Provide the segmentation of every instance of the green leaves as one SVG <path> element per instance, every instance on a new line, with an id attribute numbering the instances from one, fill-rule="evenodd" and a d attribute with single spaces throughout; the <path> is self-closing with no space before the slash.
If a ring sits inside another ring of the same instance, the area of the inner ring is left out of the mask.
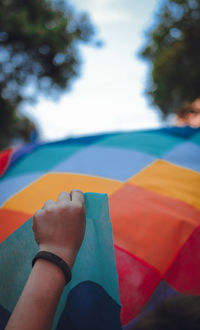
<path id="1" fill-rule="evenodd" d="M 1 0 L 0 22 L 0 102 L 3 107 L 6 103 L 15 112 L 19 109 L 21 102 L 29 100 L 36 101 L 39 95 L 43 94 L 49 97 L 53 97 L 67 90 L 74 78 L 78 76 L 80 68 L 79 46 L 80 42 L 88 43 L 92 40 L 95 30 L 88 16 L 84 13 L 78 13 L 63 1 L 37 0 Z M 0 115 L 0 122 L 7 112 L 1 110 Z M 31 86 L 32 94 L 26 92 Z M 3 126 L 1 129 L 7 132 L 8 130 Z M 6 125 L 10 125 L 10 118 L 9 120 Z"/>
<path id="2" fill-rule="evenodd" d="M 152 73 L 147 88 L 147 92 L 151 97 L 153 103 L 159 107 L 164 116 L 166 116 L 171 113 L 176 113 L 185 101 L 192 101 L 200 96 L 200 67 L 198 63 L 200 56 L 200 5 L 199 1 L 187 0 L 166 0 L 163 6 L 160 8 L 160 12 L 157 16 L 157 22 L 156 27 L 148 32 L 146 45 L 141 52 L 142 57 L 148 59 L 152 64 Z"/>

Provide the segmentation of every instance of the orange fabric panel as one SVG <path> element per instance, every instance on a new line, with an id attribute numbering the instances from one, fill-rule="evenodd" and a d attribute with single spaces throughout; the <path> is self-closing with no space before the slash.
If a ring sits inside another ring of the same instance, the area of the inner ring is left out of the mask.
<path id="1" fill-rule="evenodd" d="M 177 199 L 190 204 L 200 209 L 200 174 L 194 171 L 176 166 L 172 164 L 162 160 L 158 160 L 143 170 L 138 174 L 127 181 L 127 183 L 139 186 L 166 196 Z"/>
<path id="2" fill-rule="evenodd" d="M 126 184 L 118 191 L 110 197 L 110 212 L 113 229 L 114 243 L 118 246 L 138 257 L 144 260 L 149 264 L 153 266 L 163 274 L 174 257 L 192 232 L 200 222 L 200 212 L 189 205 L 143 189 L 139 187 Z"/>
<path id="3" fill-rule="evenodd" d="M 74 174 L 54 173 L 50 173 L 43 176 L 39 179 L 31 184 L 14 196 L 9 199 L 3 206 L 3 208 L 10 209 L 32 214 L 43 206 L 44 202 L 48 199 L 56 200 L 58 196 L 61 191 L 70 191 L 73 189 L 79 189 L 85 192 L 90 192 L 105 193 L 110 194 L 119 189 L 123 184 L 122 182 L 108 179 L 100 178 L 93 176 L 82 175 Z"/>
<path id="4" fill-rule="evenodd" d="M 31 218 L 31 215 L 29 214 L 14 211 L 5 209 L 0 209 L 0 242 L 2 242 L 4 240 L 11 234 L 27 221 L 27 220 Z"/>

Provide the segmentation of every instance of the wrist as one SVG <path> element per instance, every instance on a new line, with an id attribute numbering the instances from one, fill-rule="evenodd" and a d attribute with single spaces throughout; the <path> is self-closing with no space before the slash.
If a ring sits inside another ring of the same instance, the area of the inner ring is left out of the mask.
<path id="1" fill-rule="evenodd" d="M 32 261 L 32 265 L 33 267 L 36 261 L 36 260 L 41 259 L 47 260 L 48 262 L 52 263 L 58 267 L 63 272 L 65 277 L 66 283 L 67 284 L 70 282 L 71 278 L 71 270 L 68 265 L 64 260 L 54 253 L 47 251 L 39 251 L 36 255 Z"/>
<path id="2" fill-rule="evenodd" d="M 44 251 L 52 253 L 59 257 L 64 261 L 65 261 L 70 269 L 71 271 L 73 266 L 73 265 L 75 261 L 75 257 L 77 257 L 65 248 L 60 247 L 50 246 L 42 244 L 39 246 L 39 250 L 38 252 Z"/>
<path id="3" fill-rule="evenodd" d="M 41 275 L 45 280 L 46 283 L 57 283 L 59 286 L 64 288 L 65 284 L 66 284 L 65 277 L 64 273 L 62 271 L 58 266 L 51 262 L 47 260 L 41 259 L 37 259 L 35 262 L 33 269 L 34 272 L 37 273 L 41 273 Z"/>

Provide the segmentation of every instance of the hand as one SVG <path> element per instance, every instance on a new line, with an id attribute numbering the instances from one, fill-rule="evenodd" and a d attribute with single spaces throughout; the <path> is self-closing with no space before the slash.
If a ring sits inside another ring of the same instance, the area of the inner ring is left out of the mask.
<path id="1" fill-rule="evenodd" d="M 73 266 L 75 259 L 83 240 L 85 231 L 85 213 L 84 194 L 79 190 L 72 190 L 70 194 L 66 192 L 61 192 L 58 198 L 57 203 L 51 200 L 46 201 L 42 209 L 38 210 L 33 217 L 33 228 L 35 239 L 39 246 L 39 250 L 51 252 L 59 256 L 67 263 L 70 268 Z"/>

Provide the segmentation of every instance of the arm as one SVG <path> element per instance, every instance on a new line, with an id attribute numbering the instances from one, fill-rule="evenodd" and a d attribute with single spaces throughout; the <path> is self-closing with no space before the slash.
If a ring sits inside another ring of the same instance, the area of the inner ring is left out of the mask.
<path id="1" fill-rule="evenodd" d="M 40 250 L 52 252 L 60 257 L 72 268 L 77 254 L 83 240 L 85 229 L 85 220 L 84 197 L 82 193 L 78 190 L 73 190 L 70 195 L 67 193 L 60 193 L 57 203 L 51 201 L 47 201 L 42 209 L 36 212 L 33 219 L 33 231 Z M 20 298 L 11 316 L 7 325 L 6 330 L 16 329 L 25 330 L 44 330 L 51 329 L 53 319 L 61 295 L 65 285 L 65 279 L 63 271 L 52 263 L 45 260 L 37 259 L 31 273 Z"/>

